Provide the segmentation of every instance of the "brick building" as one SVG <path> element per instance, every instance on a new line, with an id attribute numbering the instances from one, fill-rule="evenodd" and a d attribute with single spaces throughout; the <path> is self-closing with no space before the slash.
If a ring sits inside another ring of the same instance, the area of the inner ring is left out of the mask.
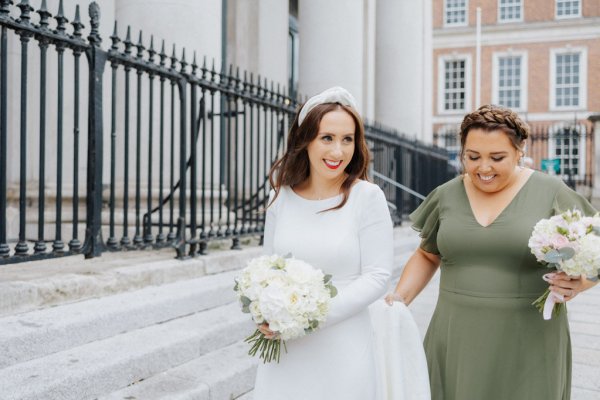
<path id="1" fill-rule="evenodd" d="M 440 137 L 450 132 L 455 132 L 464 114 L 482 104 L 492 103 L 511 107 L 530 123 L 534 132 L 530 145 L 530 155 L 539 169 L 542 159 L 560 158 L 559 173 L 571 172 L 576 180 L 589 179 L 593 160 L 591 126 L 586 118 L 600 111 L 600 60 L 600 0 L 433 0 L 433 135 Z M 579 137 L 561 141 L 552 139 L 552 133 L 576 128 Z M 551 138 L 531 149 L 541 133 Z M 478 7 L 480 11 L 480 35 L 477 34 Z M 445 146 L 452 148 L 457 146 L 450 140 Z"/>

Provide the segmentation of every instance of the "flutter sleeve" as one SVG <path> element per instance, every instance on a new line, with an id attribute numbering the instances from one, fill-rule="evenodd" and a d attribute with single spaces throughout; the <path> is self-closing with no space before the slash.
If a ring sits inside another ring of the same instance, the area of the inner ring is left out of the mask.
<path id="1" fill-rule="evenodd" d="M 339 289 L 338 295 L 332 299 L 327 319 L 323 326 L 330 326 L 348 318 L 364 310 L 373 302 L 383 297 L 390 277 L 393 264 L 393 228 L 389 210 L 384 194 L 378 186 L 369 183 L 359 205 L 358 220 L 358 230 L 360 253 L 361 272 L 351 283 L 344 287 Z"/>
<path id="2" fill-rule="evenodd" d="M 552 207 L 553 215 L 556 215 L 571 209 L 578 209 L 585 215 L 589 216 L 594 215 L 597 211 L 582 195 L 569 188 L 562 180 L 554 198 Z"/>
<path id="3" fill-rule="evenodd" d="M 265 224 L 263 235 L 263 254 L 268 255 L 273 254 L 273 245 L 275 232 L 277 209 L 277 198 L 274 204 L 272 201 L 275 195 L 275 191 L 271 190 L 269 195 L 268 208 L 266 209 Z"/>
<path id="4" fill-rule="evenodd" d="M 437 235 L 439 226 L 440 211 L 439 213 L 440 191 L 438 187 L 431 192 L 423 202 L 409 217 L 413 224 L 412 228 L 420 233 L 421 241 L 420 248 L 429 253 L 440 255 L 437 244 Z"/>

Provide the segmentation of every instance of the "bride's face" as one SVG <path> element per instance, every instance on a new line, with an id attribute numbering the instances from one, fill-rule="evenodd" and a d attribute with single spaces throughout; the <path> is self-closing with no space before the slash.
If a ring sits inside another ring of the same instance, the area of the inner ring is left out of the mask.
<path id="1" fill-rule="evenodd" d="M 310 166 L 310 175 L 323 178 L 327 180 L 335 180 L 342 177 L 346 168 L 352 159 L 355 148 L 355 123 L 352 117 L 345 111 L 340 109 L 326 113 L 321 120 L 317 136 L 308 144 L 307 149 Z"/>

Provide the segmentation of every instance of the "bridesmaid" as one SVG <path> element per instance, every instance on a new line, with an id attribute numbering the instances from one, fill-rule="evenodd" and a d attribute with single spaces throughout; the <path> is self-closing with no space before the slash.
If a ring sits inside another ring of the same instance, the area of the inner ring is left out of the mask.
<path id="1" fill-rule="evenodd" d="M 273 189 L 267 210 L 263 249 L 266 254 L 292 255 L 331 275 L 339 294 L 332 299 L 326 323 L 312 334 L 287 342 L 287 353 L 282 353 L 280 363 L 259 364 L 254 392 L 254 400 L 334 400 L 376 400 L 381 395 L 378 391 L 373 334 L 368 305 L 384 296 L 392 266 L 392 221 L 382 189 L 366 180 L 369 157 L 362 122 L 357 112 L 353 97 L 344 89 L 338 87 L 329 89 L 307 101 L 300 110 L 289 133 L 286 152 L 273 166 L 270 176 Z M 269 339 L 277 336 L 265 324 L 259 328 Z"/>
<path id="2" fill-rule="evenodd" d="M 421 291 L 441 265 L 439 299 L 424 341 L 433 400 L 475 400 L 540 399 L 569 400 L 571 385 L 571 346 L 566 311 L 547 322 L 531 303 L 544 292 L 547 283 L 541 278 L 547 270 L 538 263 L 528 248 L 528 241 L 536 221 L 575 207 L 590 215 L 596 212 L 587 201 L 557 178 L 519 166 L 526 140 L 529 134 L 529 128 L 512 110 L 487 104 L 464 117 L 460 130 L 461 158 L 465 173 L 435 189 L 410 217 L 422 240 L 420 246 L 408 261 L 393 294 L 386 296 L 388 303 L 399 301 L 409 304 Z M 550 290 L 564 296 L 567 302 L 596 284 L 583 278 L 571 278 L 558 272 L 550 279 Z"/>

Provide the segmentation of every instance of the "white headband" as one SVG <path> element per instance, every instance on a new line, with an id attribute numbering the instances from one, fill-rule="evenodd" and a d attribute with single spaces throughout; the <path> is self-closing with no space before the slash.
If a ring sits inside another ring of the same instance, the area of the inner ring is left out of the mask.
<path id="1" fill-rule="evenodd" d="M 354 97 L 344 88 L 336 86 L 328 89 L 310 98 L 303 106 L 299 114 L 298 121 L 298 125 L 300 126 L 310 111 L 317 105 L 328 103 L 337 103 L 357 109 Z"/>

